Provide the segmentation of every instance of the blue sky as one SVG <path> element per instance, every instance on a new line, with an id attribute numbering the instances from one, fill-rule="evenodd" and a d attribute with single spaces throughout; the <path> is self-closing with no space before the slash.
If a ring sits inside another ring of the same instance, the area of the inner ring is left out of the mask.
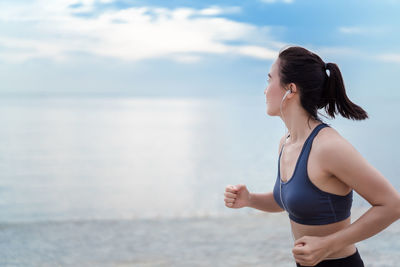
<path id="1" fill-rule="evenodd" d="M 51 0 L 11 1 L 0 1 L 0 77 L 2 84 L 0 91 L 2 95 L 114 95 L 166 97 L 207 97 L 231 95 L 263 95 L 267 73 L 279 50 L 287 44 L 301 45 L 317 53 L 326 61 L 337 63 L 342 71 L 349 95 L 374 97 L 380 95 L 400 97 L 396 78 L 400 70 L 400 0 L 331 1 L 301 0 L 210 1 L 171 1 Z"/>

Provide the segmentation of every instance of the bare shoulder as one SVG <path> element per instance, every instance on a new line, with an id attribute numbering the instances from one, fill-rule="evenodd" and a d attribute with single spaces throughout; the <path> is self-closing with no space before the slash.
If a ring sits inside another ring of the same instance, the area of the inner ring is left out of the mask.
<path id="1" fill-rule="evenodd" d="M 321 129 L 320 129 L 319 133 L 316 135 L 313 141 L 313 149 L 314 149 L 316 153 L 332 153 L 336 151 L 340 151 L 343 152 L 343 149 L 354 149 L 354 148 L 351 143 L 342 136 L 337 130 L 332 127 L 325 127 Z"/>
<path id="2" fill-rule="evenodd" d="M 323 127 L 315 137 L 312 145 L 313 153 L 315 153 L 316 157 L 319 161 L 320 166 L 327 171 L 334 175 L 331 171 L 338 166 L 335 166 L 344 159 L 350 156 L 360 159 L 362 156 L 349 141 L 340 134 L 337 130 L 332 127 Z"/>
<path id="3" fill-rule="evenodd" d="M 339 134 L 336 130 L 331 127 L 326 127 L 321 129 L 314 139 L 312 147 L 319 164 L 324 171 L 334 176 L 338 179 L 352 188 L 372 205 L 383 205 L 385 204 L 394 206 L 394 209 L 400 209 L 392 203 L 400 203 L 400 195 L 396 190 L 383 175 L 382 173 L 373 166 L 354 148 L 352 144 Z"/>

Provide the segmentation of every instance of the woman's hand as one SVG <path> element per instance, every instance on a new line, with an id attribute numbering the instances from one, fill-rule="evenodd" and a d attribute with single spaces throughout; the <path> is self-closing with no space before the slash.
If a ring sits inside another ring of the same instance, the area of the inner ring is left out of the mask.
<path id="1" fill-rule="evenodd" d="M 302 266 L 314 266 L 326 258 L 331 252 L 332 254 L 330 241 L 326 237 L 308 236 L 304 236 L 295 241 L 294 246 L 292 250 L 294 257 L 297 263 L 298 263 Z"/>
<path id="2" fill-rule="evenodd" d="M 246 187 L 246 185 L 240 184 L 239 185 L 233 186 L 234 185 L 229 185 L 226 187 L 224 195 L 225 197 L 224 202 L 225 200 L 225 206 L 229 207 L 230 208 L 240 208 L 245 207 L 249 205 L 250 198 L 250 194 Z"/>

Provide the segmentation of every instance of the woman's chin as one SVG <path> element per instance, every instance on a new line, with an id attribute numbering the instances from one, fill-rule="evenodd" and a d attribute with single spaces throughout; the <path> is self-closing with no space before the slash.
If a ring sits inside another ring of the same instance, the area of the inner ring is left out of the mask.
<path id="1" fill-rule="evenodd" d="M 266 111 L 267 115 L 271 116 L 275 116 L 274 115 L 268 107 L 267 105 Z"/>

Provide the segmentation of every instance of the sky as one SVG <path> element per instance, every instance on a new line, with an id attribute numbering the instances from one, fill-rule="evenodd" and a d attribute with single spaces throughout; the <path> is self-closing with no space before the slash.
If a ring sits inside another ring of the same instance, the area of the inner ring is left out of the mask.
<path id="1" fill-rule="evenodd" d="M 400 69 L 400 0 L 319 1 L 315 0 L 194 1 L 172 0 L 168 1 L 60 0 L 1 0 L 0 5 L 0 96 L 90 95 L 149 97 L 187 97 L 262 96 L 266 85 L 267 74 L 280 49 L 287 45 L 299 45 L 319 54 L 324 61 L 339 64 L 349 96 L 357 97 L 375 97 L 400 98 L 400 92 L 397 79 Z"/>

